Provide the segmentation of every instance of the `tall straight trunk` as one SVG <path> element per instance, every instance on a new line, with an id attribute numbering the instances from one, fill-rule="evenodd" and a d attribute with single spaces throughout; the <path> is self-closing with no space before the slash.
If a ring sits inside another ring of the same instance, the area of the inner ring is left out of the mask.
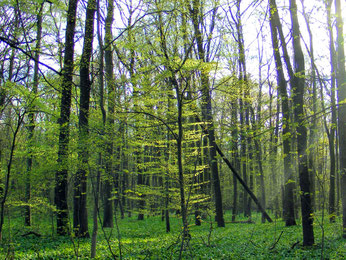
<path id="1" fill-rule="evenodd" d="M 109 0 L 108 2 L 107 15 L 105 25 L 105 77 L 107 86 L 108 94 L 107 101 L 108 99 L 108 114 L 106 120 L 105 133 L 106 131 L 107 137 L 105 143 L 106 153 L 105 160 L 106 178 L 103 183 L 104 189 L 103 200 L 104 198 L 103 227 L 113 227 L 113 204 L 110 198 L 112 197 L 113 181 L 113 158 L 114 116 L 115 88 L 114 84 L 113 61 L 113 51 L 111 46 L 112 36 L 112 26 L 114 18 L 114 0 Z"/>
<path id="2" fill-rule="evenodd" d="M 59 144 L 58 157 L 57 161 L 59 168 L 56 173 L 55 202 L 57 210 L 57 233 L 60 235 L 65 235 L 69 233 L 68 216 L 67 193 L 68 161 L 69 127 L 70 118 L 71 96 L 71 92 L 73 83 L 74 51 L 74 39 L 76 19 L 76 12 L 78 0 L 70 0 L 69 3 L 67 17 L 67 22 L 65 38 L 65 47 L 64 66 L 62 72 L 62 87 L 60 111 L 60 117 L 58 121 L 59 125 Z"/>
<path id="3" fill-rule="evenodd" d="M 90 62 L 92 53 L 92 49 L 94 28 L 94 19 L 96 8 L 96 0 L 89 0 L 87 6 L 85 25 L 85 32 L 83 48 L 80 67 L 80 98 L 79 121 L 79 133 L 78 156 L 79 163 L 77 172 L 75 177 L 74 194 L 74 204 L 73 225 L 75 230 L 75 234 L 80 237 L 89 237 L 88 225 L 87 202 L 87 181 L 88 167 L 89 153 L 88 149 L 89 145 L 88 138 L 89 140 L 89 109 L 91 85 L 90 76 Z"/>
<path id="4" fill-rule="evenodd" d="M 260 191 L 261 204 L 264 209 L 266 206 L 266 197 L 265 188 L 264 171 L 262 161 L 262 148 L 260 144 L 260 142 L 256 137 L 252 139 L 254 140 L 254 142 L 257 160 L 259 173 Z M 253 132 L 256 133 L 257 133 L 258 130 L 256 126 L 255 117 L 253 110 L 252 111 L 252 118 Z M 265 218 L 263 214 L 262 215 L 262 223 L 266 222 L 265 221 Z M 259 105 L 260 107 L 260 102 Z M 258 115 L 259 117 L 259 112 Z"/>
<path id="5" fill-rule="evenodd" d="M 279 128 L 280 108 L 280 103 L 279 101 L 280 97 L 279 90 L 277 90 L 277 99 L 274 127 L 271 119 L 270 121 L 270 125 L 273 130 L 272 135 L 271 133 L 270 145 L 271 155 L 270 157 L 272 161 L 271 166 L 272 191 L 273 201 L 273 207 L 275 212 L 275 216 L 277 219 L 280 215 L 279 199 L 281 190 L 279 186 L 278 175 L 278 165 L 277 161 L 278 153 Z M 272 115 L 272 106 L 273 94 L 271 91 L 271 83 L 269 86 L 270 101 L 269 108 L 270 113 L 268 114 Z"/>
<path id="6" fill-rule="evenodd" d="M 277 12 L 277 8 L 275 0 L 269 0 L 270 6 L 270 24 L 273 50 L 277 76 L 277 82 L 281 99 L 283 128 L 282 126 L 283 144 L 284 170 L 284 178 L 283 211 L 284 219 L 286 223 L 286 226 L 296 225 L 295 218 L 294 197 L 293 191 L 295 186 L 294 183 L 293 175 L 290 157 L 291 151 L 291 138 L 290 113 L 288 96 L 287 85 L 284 75 L 279 48 L 278 33 L 280 34 L 280 29 L 282 30 L 279 16 Z"/>
<path id="7" fill-rule="evenodd" d="M 310 176 L 308 167 L 307 144 L 307 130 L 304 121 L 305 114 L 303 104 L 304 106 L 305 76 L 305 66 L 304 55 L 301 48 L 300 41 L 300 32 L 297 14 L 297 6 L 295 0 L 290 0 L 290 11 L 292 27 L 292 32 L 294 56 L 294 68 L 295 72 L 293 78 L 291 78 L 292 84 L 294 111 L 295 121 L 297 126 L 296 130 L 297 134 L 297 147 L 298 157 L 299 179 L 301 194 L 301 206 L 303 230 L 303 245 L 310 246 L 314 244 L 313 221 L 313 215 L 312 198 Z"/>
<path id="8" fill-rule="evenodd" d="M 250 136 L 248 136 L 246 142 L 247 140 L 248 152 L 248 164 L 247 162 L 248 168 L 249 186 L 249 187 L 253 192 L 254 188 L 254 169 L 253 150 L 253 144 L 251 139 Z M 251 220 L 252 213 L 251 209 L 252 199 L 251 197 L 247 196 L 246 213 L 246 214 Z M 264 206 L 261 203 L 262 207 Z"/>
<path id="9" fill-rule="evenodd" d="M 217 162 L 217 154 L 215 145 L 215 133 L 212 113 L 211 94 L 209 76 L 203 69 L 201 72 L 201 80 L 202 102 L 201 104 L 202 108 L 202 117 L 207 126 L 209 134 L 208 136 L 209 142 L 209 163 L 211 171 L 212 177 L 212 185 L 214 189 L 215 201 L 216 220 L 219 227 L 224 227 L 225 225 L 223 214 L 222 196 Z M 198 59 L 202 62 L 207 62 L 208 60 L 207 54 L 204 48 L 203 37 L 202 33 L 200 30 L 200 4 L 200 0 L 193 0 L 192 20 L 197 44 L 198 55 Z M 213 28 L 211 28 L 209 33 L 212 34 Z M 213 24 L 214 20 L 211 21 Z"/>
<path id="10" fill-rule="evenodd" d="M 98 166 L 96 178 L 96 182 L 92 180 L 92 189 L 94 198 L 93 217 L 93 227 L 91 241 L 90 257 L 95 259 L 96 255 L 96 250 L 98 229 L 99 197 L 100 190 L 101 170 L 103 167 L 103 155 L 100 150 L 98 160 Z M 106 118 L 106 114 L 104 106 L 104 56 L 103 43 L 101 35 L 101 25 L 100 4 L 100 0 L 97 0 L 97 36 L 100 54 L 99 59 L 99 73 L 98 77 L 99 87 L 99 105 L 102 115 L 103 127 L 105 126 Z M 104 134 L 104 127 L 101 132 Z"/>
<path id="11" fill-rule="evenodd" d="M 343 222 L 343 237 L 346 238 L 346 105 L 340 103 L 345 102 L 346 96 L 346 83 L 345 60 L 344 40 L 343 31 L 343 23 L 341 11 L 341 5 L 340 0 L 335 0 L 336 18 L 337 44 L 337 87 L 338 91 L 337 94 L 339 106 L 338 107 L 338 122 L 339 144 L 339 156 L 341 180 L 340 184 L 342 204 Z"/>
<path id="12" fill-rule="evenodd" d="M 264 208 L 266 208 L 266 199 L 265 184 L 264 171 L 262 163 L 262 150 L 261 139 L 260 141 L 257 137 L 253 138 L 254 141 L 256 154 L 259 171 L 260 193 L 261 191 L 261 203 Z M 257 131 L 261 132 L 262 104 L 262 65 L 260 65 L 259 68 L 259 91 L 258 95 L 257 114 L 257 121 L 253 110 L 251 110 L 252 112 L 252 122 L 253 132 L 256 133 Z M 259 58 L 259 63 L 262 64 L 263 54 L 263 48 L 264 47 L 260 48 L 260 44 L 258 40 L 258 46 L 259 52 L 258 50 Z M 262 223 L 266 222 L 265 221 L 265 218 L 263 214 L 262 215 Z"/>
<path id="13" fill-rule="evenodd" d="M 238 66 L 239 74 L 238 78 L 241 86 L 241 94 L 239 99 L 240 127 L 241 131 L 240 135 L 241 155 L 241 164 L 243 179 L 246 184 L 251 179 L 250 175 L 252 174 L 248 170 L 250 166 L 247 152 L 249 152 L 249 158 L 251 154 L 249 147 L 250 145 L 249 140 L 250 136 L 247 136 L 247 132 L 249 125 L 249 104 L 247 100 L 249 93 L 247 81 L 247 75 L 245 58 L 244 43 L 243 33 L 242 28 L 241 13 L 240 8 L 241 4 L 241 0 L 236 0 L 236 18 L 233 18 L 236 26 L 236 39 L 238 47 Z M 243 198 L 243 211 L 245 217 L 250 215 L 249 201 L 252 199 L 248 197 L 246 190 L 244 190 L 242 200 Z"/>
<path id="14" fill-rule="evenodd" d="M 247 167 L 246 160 L 247 162 L 246 150 L 247 152 L 247 145 L 245 135 L 246 131 L 245 122 L 245 111 L 243 99 L 243 95 L 242 93 L 239 99 L 239 106 L 240 112 L 239 110 L 240 116 L 240 147 L 241 145 L 240 151 L 241 155 L 240 156 L 242 177 L 245 183 L 248 184 Z M 244 189 L 242 195 L 242 208 L 244 216 L 248 216 L 246 211 L 247 207 L 247 193 Z"/>
<path id="15" fill-rule="evenodd" d="M 316 157 L 316 152 L 317 130 L 318 132 L 317 125 L 318 121 L 317 118 L 317 92 L 316 69 L 315 62 L 314 47 L 313 36 L 308 15 L 306 13 L 304 3 L 303 5 L 303 13 L 305 20 L 309 36 L 309 52 L 311 68 L 312 102 L 312 109 L 313 115 L 311 124 L 310 129 L 310 133 L 308 145 L 309 149 L 308 158 L 308 169 L 310 173 L 311 189 L 311 193 L 312 207 L 314 207 L 315 201 L 314 197 L 315 191 L 315 171 L 314 173 Z"/>
<path id="16" fill-rule="evenodd" d="M 35 113 L 32 111 L 28 115 L 29 121 L 29 125 L 28 130 L 29 154 L 27 160 L 27 170 L 25 186 L 25 202 L 28 204 L 30 203 L 31 193 L 31 181 L 30 179 L 33 161 L 33 150 L 34 140 L 35 118 Z M 40 6 L 39 11 L 37 15 L 36 30 L 36 37 L 35 58 L 33 84 L 32 92 L 33 96 L 33 103 L 36 98 L 39 80 L 39 62 L 41 46 L 42 32 L 42 14 L 44 2 Z M 25 205 L 25 225 L 30 227 L 31 223 L 31 209 L 30 205 Z M 34 111 L 35 107 L 32 104 L 30 109 Z"/>
<path id="17" fill-rule="evenodd" d="M 233 127 L 232 132 L 232 144 L 233 164 L 234 164 L 237 171 L 239 171 L 240 165 L 239 159 L 238 144 L 238 124 L 237 115 L 238 111 L 237 107 L 237 102 L 233 102 L 232 105 L 232 112 L 231 117 Z M 233 192 L 232 221 L 235 221 L 238 210 L 238 184 L 237 179 L 233 174 Z"/>
<path id="18" fill-rule="evenodd" d="M 170 196 L 169 192 L 170 184 L 170 175 L 169 171 L 170 153 L 170 145 L 171 135 L 168 129 L 167 128 L 166 147 L 165 158 L 167 163 L 166 170 L 163 182 L 164 182 L 164 191 L 165 189 L 164 198 L 164 205 L 165 203 L 164 210 L 164 215 L 166 227 L 166 233 L 170 232 L 170 227 L 169 208 L 169 204 Z M 167 115 L 167 120 L 169 120 L 169 113 L 171 109 L 171 95 L 168 95 Z"/>
<path id="19" fill-rule="evenodd" d="M 330 178 L 329 201 L 329 218 L 331 223 L 335 222 L 336 211 L 335 204 L 336 206 L 335 197 L 336 191 L 335 184 L 336 168 L 335 139 L 337 122 L 336 107 L 335 108 L 336 102 L 335 90 L 336 84 L 336 56 L 334 42 L 334 37 L 332 25 L 331 14 L 331 8 L 333 0 L 328 0 L 326 3 L 327 18 L 327 22 L 329 35 L 330 57 L 331 71 L 331 108 L 332 120 L 330 130 L 329 132 L 327 127 L 326 130 L 329 141 L 330 167 Z"/>
<path id="20" fill-rule="evenodd" d="M 159 25 L 160 40 L 161 50 L 163 52 L 166 59 L 167 67 L 171 75 L 169 78 L 169 82 L 175 92 L 176 96 L 177 104 L 177 120 L 178 132 L 177 134 L 168 129 L 174 137 L 176 141 L 177 145 L 177 154 L 178 180 L 180 195 L 180 204 L 183 227 L 182 243 L 181 244 L 179 259 L 181 259 L 182 251 L 184 247 L 185 243 L 184 242 L 189 239 L 190 236 L 188 227 L 187 210 L 187 205 L 185 195 L 185 183 L 184 178 L 183 155 L 182 146 L 184 130 L 183 127 L 183 94 L 178 82 L 176 78 L 176 73 L 170 65 L 169 61 L 169 57 L 167 51 L 167 46 L 166 37 L 163 26 L 162 14 L 160 11 L 158 14 L 159 21 L 158 25 Z"/>
<path id="21" fill-rule="evenodd" d="M 182 149 L 183 131 L 183 127 L 182 114 L 183 110 L 182 101 L 182 96 L 179 90 L 178 83 L 177 83 L 175 78 L 171 78 L 172 82 L 175 87 L 177 99 L 178 119 L 178 134 L 176 138 L 177 146 L 177 153 L 178 173 L 178 177 L 180 193 L 181 198 L 180 202 L 182 219 L 183 225 L 183 239 L 188 237 L 189 235 L 187 217 L 187 211 L 185 195 L 184 174 L 183 170 L 182 155 Z"/>

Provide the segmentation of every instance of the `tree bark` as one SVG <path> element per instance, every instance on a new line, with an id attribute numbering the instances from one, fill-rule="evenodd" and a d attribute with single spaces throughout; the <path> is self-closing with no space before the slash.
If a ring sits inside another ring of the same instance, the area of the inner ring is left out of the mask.
<path id="1" fill-rule="evenodd" d="M 101 179 L 101 171 L 103 167 L 103 154 L 100 150 L 98 157 L 98 166 L 96 178 L 96 182 L 92 180 L 92 188 L 94 200 L 93 215 L 93 227 L 91 241 L 90 257 L 95 259 L 96 255 L 96 251 L 98 228 L 99 204 L 100 185 Z M 106 115 L 104 107 L 104 56 L 103 43 L 101 33 L 101 25 L 100 4 L 100 0 L 97 0 L 97 36 L 100 54 L 99 59 L 99 73 L 98 77 L 99 87 L 99 106 L 102 114 L 102 118 L 103 124 L 102 134 L 104 134 L 104 128 L 106 120 Z"/>
<path id="2" fill-rule="evenodd" d="M 295 121 L 297 122 L 297 129 L 296 127 L 297 137 L 298 165 L 299 171 L 299 178 L 301 193 L 301 208 L 302 214 L 303 236 L 303 246 L 310 246 L 314 244 L 313 221 L 313 214 L 311 186 L 308 166 L 307 147 L 307 130 L 304 123 L 304 119 L 305 115 L 303 106 L 304 104 L 305 78 L 305 66 L 304 55 L 301 48 L 300 41 L 300 32 L 297 14 L 297 6 L 295 0 L 290 0 L 290 11 L 292 27 L 292 32 L 294 56 L 294 74 L 292 79 L 291 77 L 292 86 L 294 110 Z"/>
<path id="3" fill-rule="evenodd" d="M 103 184 L 104 188 L 104 202 L 103 223 L 103 227 L 113 228 L 113 204 L 111 198 L 112 197 L 113 181 L 114 174 L 113 169 L 113 159 L 114 117 L 115 95 L 114 75 L 113 70 L 113 51 L 111 46 L 112 36 L 112 26 L 114 19 L 114 0 L 109 0 L 108 2 L 107 15 L 105 25 L 105 77 L 107 86 L 108 94 L 107 101 L 108 99 L 108 114 L 106 118 L 105 131 L 107 137 L 105 142 L 106 154 L 105 159 L 105 163 L 106 177 Z"/>
<path id="4" fill-rule="evenodd" d="M 330 176 L 329 181 L 330 179 L 329 200 L 329 219 L 331 223 L 335 222 L 336 213 L 335 202 L 336 186 L 335 188 L 336 180 L 335 182 L 336 172 L 336 168 L 335 139 L 337 123 L 336 106 L 335 108 L 336 102 L 335 97 L 336 79 L 336 67 L 337 69 L 336 60 L 336 56 L 334 42 L 334 35 L 332 26 L 331 13 L 331 8 L 333 0 L 329 0 L 325 3 L 326 5 L 327 19 L 327 23 L 329 35 L 330 56 L 331 72 L 331 108 L 332 120 L 329 132 L 327 127 L 326 130 L 328 137 L 329 143 L 330 165 Z"/>
<path id="5" fill-rule="evenodd" d="M 233 164 L 234 164 L 237 171 L 239 171 L 240 165 L 239 159 L 238 142 L 238 129 L 237 114 L 238 110 L 237 107 L 237 103 L 236 101 L 232 103 L 232 111 L 231 118 L 233 127 L 232 132 L 232 144 Z M 238 184 L 237 179 L 233 174 L 233 192 L 232 221 L 235 221 L 238 210 Z"/>
<path id="6" fill-rule="evenodd" d="M 225 225 L 223 214 L 222 195 L 221 191 L 219 175 L 217 162 L 216 153 L 215 133 L 213 121 L 212 110 L 211 98 L 209 76 L 205 71 L 201 71 L 201 75 L 202 107 L 202 119 L 206 122 L 208 130 L 208 136 L 210 148 L 209 149 L 209 164 L 211 169 L 212 177 L 212 182 L 214 190 L 215 196 L 215 202 L 216 220 L 218 224 L 218 227 L 224 227 Z M 200 8 L 200 4 L 199 0 L 193 0 L 192 20 L 197 44 L 198 55 L 198 59 L 202 62 L 206 62 L 208 59 L 205 52 L 203 44 L 203 36 L 199 28 L 200 26 L 199 19 L 200 17 L 199 12 Z M 210 34 L 213 32 L 211 30 Z"/>
<path id="7" fill-rule="evenodd" d="M 74 50 L 74 39 L 76 19 L 76 12 L 78 0 L 70 0 L 68 9 L 67 18 L 65 50 L 64 65 L 62 72 L 62 89 L 60 111 L 60 117 L 58 121 L 60 127 L 59 130 L 59 144 L 58 157 L 57 161 L 59 168 L 56 174 L 55 198 L 55 202 L 57 209 L 57 233 L 60 235 L 65 235 L 69 233 L 68 218 L 67 191 L 68 163 L 68 155 L 69 133 L 70 112 L 71 102 L 71 93 L 73 82 Z"/>
<path id="8" fill-rule="evenodd" d="M 89 140 L 89 108 L 91 84 L 89 73 L 90 75 L 90 63 L 93 46 L 94 19 L 96 8 L 96 0 L 89 0 L 87 6 L 85 25 L 85 33 L 80 69 L 80 98 L 79 121 L 79 133 L 78 156 L 79 166 L 75 177 L 74 194 L 74 209 L 73 224 L 76 236 L 81 237 L 89 237 L 88 225 L 87 202 L 87 181 L 88 167 L 89 153 L 88 149 L 89 145 L 88 138 Z"/>
<path id="9" fill-rule="evenodd" d="M 315 201 L 315 170 L 316 152 L 317 132 L 318 131 L 317 124 L 318 122 L 316 114 L 317 114 L 317 91 L 316 72 L 313 37 L 312 31 L 310 27 L 310 23 L 308 14 L 306 14 L 305 9 L 304 3 L 302 0 L 303 9 L 303 13 L 306 24 L 309 36 L 309 51 L 311 71 L 311 80 L 312 90 L 311 88 L 312 94 L 312 109 L 313 115 L 310 130 L 308 145 L 309 152 L 308 153 L 308 168 L 310 177 L 311 189 L 311 195 L 312 193 L 311 200 L 312 206 L 314 209 Z"/>
<path id="10" fill-rule="evenodd" d="M 344 40 L 343 31 L 343 23 L 341 11 L 341 5 L 340 0 L 335 0 L 336 18 L 337 45 L 337 85 L 338 93 L 337 91 L 338 105 L 338 122 L 339 144 L 339 154 L 341 181 L 340 185 L 341 193 L 342 204 L 343 222 L 343 238 L 346 238 L 346 106 L 345 102 L 346 96 L 346 83 L 345 60 Z"/>
<path id="11" fill-rule="evenodd" d="M 31 173 L 33 161 L 34 130 L 35 128 L 35 112 L 31 111 L 28 114 L 29 121 L 28 132 L 28 146 L 29 154 L 27 160 L 27 172 L 25 186 L 25 201 L 27 204 L 25 207 L 25 213 L 24 211 L 25 219 L 25 225 L 30 227 L 31 223 L 31 208 L 29 204 L 31 196 Z M 40 6 L 39 11 L 37 15 L 36 30 L 36 36 L 35 59 L 34 68 L 33 85 L 32 92 L 33 96 L 32 99 L 32 103 L 34 103 L 36 98 L 39 81 L 39 61 L 41 48 L 42 30 L 42 14 L 44 2 Z M 35 109 L 34 105 L 30 104 L 30 110 L 33 110 Z"/>
<path id="12" fill-rule="evenodd" d="M 283 141 L 284 172 L 284 179 L 283 210 L 284 219 L 286 223 L 286 226 L 296 225 L 295 218 L 295 214 L 293 192 L 295 186 L 294 183 L 292 168 L 290 159 L 291 147 L 291 138 L 290 113 L 288 96 L 287 91 L 287 84 L 284 75 L 279 48 L 278 32 L 282 31 L 280 20 L 277 12 L 277 8 L 275 0 L 270 0 L 270 23 L 272 42 L 275 63 L 277 76 L 277 82 L 279 89 L 279 93 L 281 98 L 282 116 L 283 125 L 282 129 Z"/>

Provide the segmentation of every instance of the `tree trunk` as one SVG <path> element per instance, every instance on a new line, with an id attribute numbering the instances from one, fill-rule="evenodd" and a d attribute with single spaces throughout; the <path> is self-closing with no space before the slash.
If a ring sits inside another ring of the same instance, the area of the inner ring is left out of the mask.
<path id="1" fill-rule="evenodd" d="M 74 50 L 74 39 L 76 19 L 76 12 L 78 0 L 70 0 L 68 8 L 67 18 L 65 50 L 64 65 L 62 72 L 62 89 L 60 111 L 60 117 L 58 121 L 60 126 L 59 131 L 59 144 L 58 157 L 57 161 L 59 168 L 56 174 L 55 198 L 55 202 L 57 209 L 57 233 L 60 235 L 65 235 L 69 233 L 68 218 L 67 191 L 68 163 L 68 155 L 69 133 L 70 110 L 71 104 L 71 93 L 73 82 Z"/>
<path id="2" fill-rule="evenodd" d="M 87 179 L 88 167 L 89 153 L 88 149 L 89 145 L 88 138 L 89 140 L 89 108 L 91 84 L 89 73 L 90 74 L 89 70 L 92 51 L 94 24 L 94 17 L 96 9 L 96 0 L 88 0 L 85 24 L 85 33 L 80 69 L 80 98 L 79 121 L 79 130 L 78 159 L 79 163 L 77 172 L 76 174 L 74 190 L 74 211 L 73 224 L 76 236 L 83 237 L 89 237 L 88 225 L 87 202 Z"/>
<path id="3" fill-rule="evenodd" d="M 275 63 L 277 76 L 277 81 L 281 98 L 282 114 L 283 128 L 282 126 L 283 144 L 284 170 L 284 180 L 283 211 L 284 219 L 286 223 L 286 226 L 296 225 L 295 218 L 293 191 L 295 186 L 294 183 L 292 168 L 290 159 L 291 147 L 290 114 L 289 103 L 287 91 L 287 84 L 284 76 L 283 69 L 283 65 L 281 61 L 281 57 L 279 49 L 278 32 L 280 33 L 280 28 L 282 31 L 280 20 L 277 12 L 277 8 L 275 0 L 270 0 L 270 23 L 272 42 Z"/>
<path id="4" fill-rule="evenodd" d="M 217 144 L 215 142 L 215 147 L 217 152 L 225 163 L 226 163 L 229 168 L 240 183 L 246 191 L 250 196 L 257 206 L 259 210 L 265 217 L 268 222 L 273 222 L 272 220 L 261 205 L 259 201 L 252 191 L 251 190 L 243 180 L 236 169 L 234 168 L 230 162 L 226 157 Z M 208 134 L 208 130 L 204 125 L 200 125 L 202 129 L 202 131 L 206 134 Z M 202 123 L 201 122 L 201 121 L 196 115 L 196 122 Z"/>
<path id="5" fill-rule="evenodd" d="M 343 220 L 343 237 L 346 238 L 346 105 L 344 104 L 346 97 L 346 83 L 345 60 L 344 42 L 343 31 L 343 23 L 341 11 L 341 7 L 340 0 L 335 0 L 336 16 L 337 45 L 337 86 L 338 90 L 337 94 L 339 106 L 338 107 L 338 121 L 339 143 L 339 154 L 341 181 L 340 185 L 341 193 L 342 204 Z"/>
<path id="6" fill-rule="evenodd" d="M 317 128 L 317 124 L 318 120 L 317 119 L 317 89 L 316 74 L 315 57 L 314 52 L 313 35 L 310 26 L 309 16 L 306 13 L 304 3 L 303 6 L 303 13 L 308 31 L 310 41 L 309 52 L 311 67 L 312 100 L 312 109 L 313 115 L 311 124 L 310 129 L 310 136 L 308 145 L 309 149 L 308 156 L 308 168 L 310 177 L 311 187 L 311 200 L 312 206 L 314 209 L 315 201 L 315 171 L 316 151 L 317 133 L 318 129 Z"/>
<path id="7" fill-rule="evenodd" d="M 238 144 L 238 134 L 237 109 L 237 102 L 233 102 L 232 105 L 232 115 L 231 113 L 232 119 L 231 118 L 233 127 L 232 132 L 232 152 L 233 156 L 232 157 L 234 158 L 233 163 L 234 164 L 237 171 L 239 171 L 240 165 L 239 159 Z M 238 210 L 238 185 L 237 179 L 233 174 L 233 192 L 232 221 L 235 221 Z"/>
<path id="8" fill-rule="evenodd" d="M 107 85 L 108 95 L 108 115 L 106 121 L 106 125 L 105 130 L 107 137 L 105 142 L 106 154 L 105 159 L 105 163 L 106 177 L 103 184 L 104 188 L 104 192 L 103 196 L 104 202 L 103 223 L 103 227 L 113 228 L 113 204 L 111 199 L 112 195 L 113 183 L 113 159 L 114 117 L 115 93 L 114 79 L 113 68 L 113 51 L 110 43 L 111 43 L 113 37 L 112 34 L 112 28 L 114 12 L 114 0 L 109 0 L 108 3 L 107 14 L 105 26 L 105 76 Z"/>
<path id="9" fill-rule="evenodd" d="M 209 164 L 211 169 L 212 177 L 212 182 L 214 190 L 215 196 L 215 202 L 216 220 L 218 224 L 218 227 L 223 227 L 225 226 L 223 214 L 222 196 L 216 154 L 215 131 L 213 122 L 212 109 L 210 87 L 209 76 L 205 71 L 201 71 L 201 75 L 202 107 L 202 117 L 204 121 L 207 125 L 208 131 L 208 136 L 210 148 L 209 149 Z M 198 59 L 202 62 L 208 61 L 208 57 L 206 55 L 203 44 L 203 36 L 199 28 L 200 26 L 200 17 L 199 12 L 200 8 L 200 4 L 199 0 L 193 0 L 192 20 L 197 44 L 198 54 Z M 212 29 L 210 35 L 210 37 L 212 33 Z"/>
<path id="10" fill-rule="evenodd" d="M 301 206 L 303 230 L 303 245 L 310 246 L 314 244 L 313 221 L 313 215 L 311 187 L 308 165 L 307 148 L 307 130 L 304 123 L 305 115 L 303 106 L 304 102 L 305 78 L 305 66 L 304 55 L 301 48 L 300 41 L 300 33 L 297 12 L 296 0 L 290 0 L 290 11 L 292 26 L 292 32 L 294 56 L 294 66 L 295 72 L 293 78 L 291 78 L 292 86 L 294 110 L 295 121 L 297 122 L 297 126 L 296 130 L 297 134 L 297 142 L 299 178 L 301 193 Z"/>
<path id="11" fill-rule="evenodd" d="M 331 125 L 329 133 L 327 127 L 326 130 L 328 137 L 329 143 L 330 165 L 330 178 L 329 201 L 329 219 L 331 223 L 335 223 L 336 212 L 335 203 L 336 205 L 335 198 L 336 190 L 335 186 L 336 168 L 335 139 L 337 122 L 336 107 L 335 108 L 336 102 L 335 97 L 336 77 L 336 67 L 337 69 L 336 60 L 336 56 L 334 44 L 334 38 L 332 25 L 331 12 L 331 8 L 333 0 L 329 0 L 325 3 L 326 5 L 327 17 L 327 21 L 329 36 L 330 55 L 331 73 L 331 108 L 332 120 Z"/>
<path id="12" fill-rule="evenodd" d="M 25 113 L 21 114 L 20 115 L 19 113 L 16 127 L 14 130 L 12 141 L 10 148 L 10 154 L 7 165 L 6 180 L 4 186 L 4 188 L 0 203 L 0 241 L 2 241 L 2 234 L 4 221 L 5 205 L 10 189 L 10 182 L 12 167 L 12 165 L 14 157 L 15 147 L 16 149 L 17 136 L 22 124 L 24 119 Z"/>
<path id="13" fill-rule="evenodd" d="M 28 115 L 29 120 L 28 135 L 28 146 L 29 154 L 27 160 L 27 172 L 25 186 L 25 202 L 28 204 L 30 203 L 31 193 L 31 181 L 30 179 L 33 161 L 33 150 L 34 140 L 35 118 L 35 113 L 31 110 Z M 35 102 L 39 80 L 39 62 L 41 46 L 42 30 L 42 13 L 44 2 L 40 6 L 39 11 L 37 15 L 37 19 L 36 28 L 37 29 L 36 36 L 35 59 L 34 69 L 33 84 L 32 93 L 33 95 L 32 102 Z M 31 223 L 31 209 L 30 205 L 25 205 L 25 225 L 30 227 Z M 31 104 L 29 109 L 33 110 L 36 108 Z"/>
<path id="14" fill-rule="evenodd" d="M 103 167 L 103 156 L 101 150 L 99 153 L 97 174 L 96 177 L 96 182 L 92 180 L 92 189 L 94 198 L 93 219 L 93 229 L 92 233 L 91 242 L 90 257 L 95 259 L 96 255 L 97 236 L 98 230 L 98 226 L 99 204 L 100 184 L 101 176 L 101 170 Z M 100 71 L 98 79 L 99 83 L 99 105 L 102 115 L 103 127 L 105 126 L 106 118 L 106 113 L 104 107 L 104 56 L 103 43 L 101 35 L 101 27 L 100 2 L 101 1 L 97 0 L 97 36 L 100 54 L 99 59 L 99 71 Z M 102 129 L 102 134 L 104 134 L 104 129 Z"/>

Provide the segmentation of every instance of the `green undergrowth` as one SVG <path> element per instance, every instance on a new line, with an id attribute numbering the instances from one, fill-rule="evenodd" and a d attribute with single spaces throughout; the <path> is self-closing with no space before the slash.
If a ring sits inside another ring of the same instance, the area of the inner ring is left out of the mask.
<path id="1" fill-rule="evenodd" d="M 286 228 L 282 220 L 277 220 L 272 223 L 261 223 L 259 214 L 255 214 L 252 220 L 256 223 L 230 223 L 230 215 L 226 213 L 226 228 L 217 228 L 215 223 L 210 224 L 206 219 L 201 226 L 190 225 L 191 238 L 182 251 L 182 259 L 321 259 L 322 254 L 324 259 L 343 259 L 346 255 L 346 245 L 345 240 L 341 238 L 341 224 L 339 218 L 336 223 L 331 224 L 327 221 L 323 224 L 324 240 L 320 220 L 316 221 L 315 228 L 315 245 L 308 248 L 302 246 L 302 234 L 301 225 Z M 90 254 L 90 239 L 80 239 L 68 237 L 59 237 L 55 235 L 52 229 L 51 221 L 42 217 L 34 223 L 33 227 L 23 227 L 23 219 L 18 217 L 12 220 L 9 226 L 5 227 L 3 240 L 0 245 L 0 259 L 77 259 L 88 259 Z M 166 233 L 165 224 L 160 217 L 149 217 L 142 221 L 138 221 L 134 218 L 127 218 L 118 221 L 119 225 L 121 250 L 123 259 L 178 259 L 181 247 L 181 219 L 172 213 L 171 222 L 171 233 Z M 105 259 L 120 258 L 119 247 L 119 242 L 116 229 L 105 229 L 105 234 L 100 227 L 98 232 L 97 247 L 97 259 Z M 108 245 L 105 236 L 110 237 Z M 29 234 L 30 230 L 36 232 L 36 234 Z M 245 220 L 239 216 L 238 220 Z M 194 223 L 192 218 L 189 223 Z M 90 222 L 90 233 L 92 227 Z"/>

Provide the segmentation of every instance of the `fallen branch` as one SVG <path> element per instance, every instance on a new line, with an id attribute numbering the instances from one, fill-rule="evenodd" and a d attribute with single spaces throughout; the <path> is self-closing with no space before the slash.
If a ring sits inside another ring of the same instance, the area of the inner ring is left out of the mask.
<path id="1" fill-rule="evenodd" d="M 215 141 L 212 145 L 214 145 L 216 150 L 223 160 L 231 170 L 233 174 L 238 180 L 245 190 L 250 196 L 257 206 L 265 218 L 268 222 L 272 223 L 273 221 L 262 206 L 257 198 L 240 176 L 236 170 L 225 156 Z M 202 124 L 200 124 L 202 130 L 208 137 L 209 139 L 209 132 L 207 128 Z M 196 120 L 198 123 L 202 123 L 202 122 L 198 116 L 195 116 Z"/>
<path id="2" fill-rule="evenodd" d="M 37 237 L 41 237 L 41 234 L 38 233 L 34 231 L 30 231 L 20 236 L 25 237 L 29 235 L 35 235 Z"/>
<path id="3" fill-rule="evenodd" d="M 278 238 L 269 249 L 269 250 L 273 250 L 276 246 L 280 239 L 283 233 L 283 232 L 282 230 Z"/>
<path id="4" fill-rule="evenodd" d="M 298 241 L 292 245 L 291 248 L 291 249 L 295 249 L 293 248 L 298 245 L 300 242 L 301 241 Z"/>

